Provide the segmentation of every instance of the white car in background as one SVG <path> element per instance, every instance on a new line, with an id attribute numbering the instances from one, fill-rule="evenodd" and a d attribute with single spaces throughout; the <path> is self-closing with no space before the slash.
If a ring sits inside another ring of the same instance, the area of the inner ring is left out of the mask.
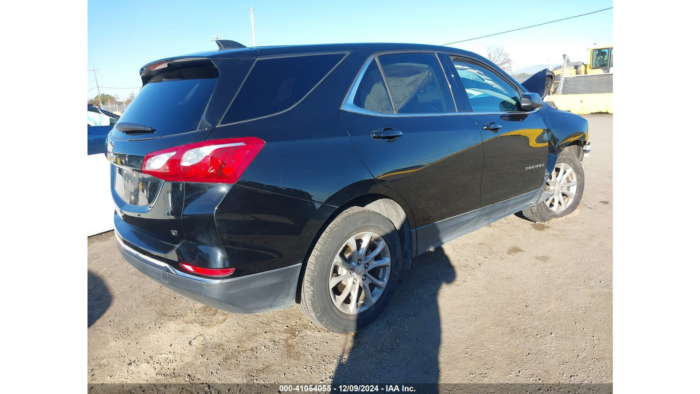
<path id="1" fill-rule="evenodd" d="M 87 210 L 87 232 L 89 236 L 112 230 L 114 225 L 112 215 L 114 210 L 110 188 L 110 180 L 108 175 L 110 170 L 109 162 L 105 158 L 105 142 L 108 134 L 120 116 L 88 104 L 87 130 L 88 134 L 87 179 L 91 180 L 88 184 L 85 194 Z"/>

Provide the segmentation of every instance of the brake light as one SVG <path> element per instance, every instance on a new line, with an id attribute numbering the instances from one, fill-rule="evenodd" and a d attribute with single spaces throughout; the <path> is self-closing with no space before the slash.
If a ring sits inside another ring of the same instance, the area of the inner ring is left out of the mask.
<path id="1" fill-rule="evenodd" d="M 183 263 L 180 263 L 181 267 L 186 271 L 202 275 L 218 277 L 228 276 L 232 274 L 235 270 L 235 268 L 215 269 L 211 269 L 199 267 Z"/>
<path id="2" fill-rule="evenodd" d="M 265 142 L 255 137 L 243 137 L 208 141 L 180 146 L 151 153 L 145 156 L 142 168 L 143 172 L 167 181 L 180 182 L 227 183 L 235 183 L 265 144 Z"/>

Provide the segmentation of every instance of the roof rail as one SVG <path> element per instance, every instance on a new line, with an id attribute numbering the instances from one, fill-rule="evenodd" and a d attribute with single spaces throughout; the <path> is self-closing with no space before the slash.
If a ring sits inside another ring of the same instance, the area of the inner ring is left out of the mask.
<path id="1" fill-rule="evenodd" d="M 235 49 L 246 48 L 246 46 L 242 44 L 235 41 L 229 40 L 221 40 L 217 39 L 216 42 L 217 46 L 219 47 L 219 51 L 226 50 Z"/>

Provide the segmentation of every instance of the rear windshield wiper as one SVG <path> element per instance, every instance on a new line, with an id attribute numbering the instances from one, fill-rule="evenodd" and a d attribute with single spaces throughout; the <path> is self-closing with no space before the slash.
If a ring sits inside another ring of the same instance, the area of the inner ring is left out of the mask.
<path id="1" fill-rule="evenodd" d="M 116 124 L 115 128 L 120 131 L 127 134 L 144 133 L 154 133 L 156 130 L 148 126 L 143 125 L 135 123 L 121 122 Z"/>

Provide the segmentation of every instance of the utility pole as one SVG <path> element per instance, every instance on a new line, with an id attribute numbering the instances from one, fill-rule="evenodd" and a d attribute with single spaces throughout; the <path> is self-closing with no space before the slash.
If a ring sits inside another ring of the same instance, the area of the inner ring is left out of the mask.
<path id="1" fill-rule="evenodd" d="M 256 47 L 255 31 L 254 20 L 254 11 L 252 7 L 250 9 L 251 23 L 252 29 L 253 47 Z"/>
<path id="2" fill-rule="evenodd" d="M 101 108 L 101 95 L 97 78 L 96 73 L 96 71 L 100 71 L 94 68 L 94 65 L 92 70 L 93 72 L 94 73 L 95 81 L 98 93 L 98 107 Z M 90 71 L 91 71 L 91 70 L 87 70 Z"/>

